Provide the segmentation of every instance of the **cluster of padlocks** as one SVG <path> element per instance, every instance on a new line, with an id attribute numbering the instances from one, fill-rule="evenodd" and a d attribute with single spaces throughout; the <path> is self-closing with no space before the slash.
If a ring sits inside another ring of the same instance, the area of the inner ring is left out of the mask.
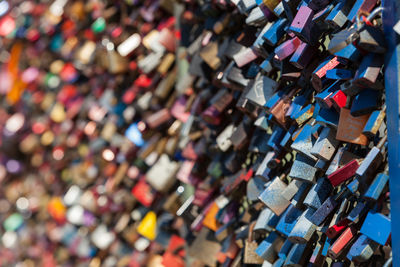
<path id="1" fill-rule="evenodd" d="M 267 266 L 389 266 L 391 259 L 390 197 L 388 183 L 386 112 L 383 67 L 387 48 L 382 27 L 382 8 L 379 0 L 118 0 L 113 1 L 99 0 L 9 1 L 1 0 L 0 5 L 0 182 L 0 266 L 145 266 L 156 267 L 203 266 L 242 266 L 248 264 Z"/>

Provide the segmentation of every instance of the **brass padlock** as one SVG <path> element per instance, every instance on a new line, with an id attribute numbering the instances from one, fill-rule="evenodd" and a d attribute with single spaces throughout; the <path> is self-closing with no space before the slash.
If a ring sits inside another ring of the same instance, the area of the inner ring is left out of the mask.
<path id="1" fill-rule="evenodd" d="M 256 222 L 252 222 L 249 227 L 248 237 L 245 241 L 244 250 L 244 257 L 243 262 L 246 264 L 262 264 L 265 260 L 262 258 L 255 252 L 258 246 L 257 242 L 253 239 L 253 230 Z"/>

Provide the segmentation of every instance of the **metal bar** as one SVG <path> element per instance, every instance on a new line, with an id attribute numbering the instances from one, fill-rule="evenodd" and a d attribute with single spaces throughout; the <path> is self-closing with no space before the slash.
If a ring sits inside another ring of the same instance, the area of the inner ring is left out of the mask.
<path id="1" fill-rule="evenodd" d="M 400 47 L 398 41 L 399 36 L 394 32 L 393 27 L 400 17 L 400 11 L 399 7 L 400 1 L 387 0 L 383 0 L 382 5 L 384 8 L 382 17 L 384 30 L 388 47 L 388 51 L 385 58 L 385 82 L 386 94 L 387 116 L 388 142 L 390 186 L 391 210 L 392 240 L 393 262 L 393 266 L 400 266 L 400 230 L 399 226 L 400 222 L 400 164 L 399 157 L 400 153 L 399 148 L 400 139 L 399 122 L 399 102 L 400 76 L 399 72 L 400 64 Z"/>

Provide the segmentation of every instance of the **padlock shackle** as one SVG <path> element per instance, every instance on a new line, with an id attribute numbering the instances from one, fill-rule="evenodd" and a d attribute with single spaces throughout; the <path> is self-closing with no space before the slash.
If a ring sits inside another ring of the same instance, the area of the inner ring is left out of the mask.
<path id="1" fill-rule="evenodd" d="M 381 149 L 387 140 L 387 133 L 385 133 L 385 134 L 379 142 L 376 147 L 380 149 Z"/>
<path id="2" fill-rule="evenodd" d="M 377 15 L 382 13 L 384 9 L 382 6 L 376 8 L 368 15 L 367 20 L 370 21 L 377 16 Z"/>
<path id="3" fill-rule="evenodd" d="M 256 224 L 256 221 L 254 221 L 250 223 L 248 233 L 248 239 L 247 239 L 250 244 L 254 239 L 253 240 L 254 236 L 252 235 L 254 235 L 253 231 Z"/>

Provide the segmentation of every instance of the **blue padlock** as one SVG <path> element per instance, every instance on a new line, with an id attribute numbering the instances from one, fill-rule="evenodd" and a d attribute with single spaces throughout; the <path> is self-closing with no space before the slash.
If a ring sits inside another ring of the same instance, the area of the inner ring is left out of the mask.
<path id="1" fill-rule="evenodd" d="M 384 173 L 379 173 L 375 178 L 367 190 L 364 194 L 363 198 L 370 200 L 377 201 L 385 188 L 388 182 L 389 178 L 388 174 Z"/>
<path id="2" fill-rule="evenodd" d="M 289 252 L 285 261 L 284 266 L 304 266 L 305 263 L 308 259 L 311 252 L 308 248 L 309 248 L 310 244 L 305 243 L 307 244 L 294 244 Z"/>
<path id="3" fill-rule="evenodd" d="M 360 93 L 356 95 L 352 103 L 350 114 L 355 117 L 372 113 L 373 111 L 379 109 L 380 105 L 381 92 L 371 89 L 365 89 L 360 92 Z"/>
<path id="4" fill-rule="evenodd" d="M 381 54 L 370 53 L 363 57 L 363 58 L 358 69 L 357 70 L 354 77 L 352 81 L 354 84 L 366 87 L 372 87 L 372 88 L 377 86 L 376 81 L 381 70 L 382 66 L 384 62 L 384 59 Z"/>
<path id="5" fill-rule="evenodd" d="M 278 257 L 283 259 L 287 259 L 286 258 L 290 250 L 293 245 L 292 241 L 291 243 L 288 239 L 286 239 L 283 244 L 281 248 L 278 253 Z"/>
<path id="6" fill-rule="evenodd" d="M 382 214 L 370 211 L 367 215 L 366 219 L 365 219 L 360 231 L 363 234 L 369 238 L 382 245 L 386 245 L 391 234 L 391 220 L 386 216 Z"/>
<path id="7" fill-rule="evenodd" d="M 314 234 L 316 230 L 316 225 L 310 221 L 310 217 L 312 216 L 315 211 L 315 209 L 311 208 L 307 208 L 303 213 L 298 220 L 296 224 L 293 228 L 288 237 L 288 240 L 292 242 L 293 243 L 305 243 L 310 242 L 310 241 Z"/>
<path id="8" fill-rule="evenodd" d="M 326 72 L 326 78 L 330 79 L 339 80 L 348 80 L 352 78 L 353 77 L 353 73 L 351 70 L 345 69 L 339 69 L 335 68 L 337 69 L 331 69 Z"/>
<path id="9" fill-rule="evenodd" d="M 318 209 L 322 204 L 329 196 L 333 189 L 333 188 L 329 180 L 324 177 L 318 179 L 316 184 L 311 188 L 306 197 L 304 201 L 304 205 L 311 207 L 315 209 Z"/>
<path id="10" fill-rule="evenodd" d="M 259 244 L 255 251 L 257 255 L 258 255 L 265 260 L 271 263 L 275 261 L 277 257 L 277 253 L 281 248 L 285 240 L 276 233 L 277 232 L 273 232 L 268 235 L 268 237 Z"/>
<path id="11" fill-rule="evenodd" d="M 285 18 L 281 18 L 276 21 L 273 24 L 263 35 L 263 40 L 264 38 L 265 42 L 271 46 L 276 46 L 276 45 L 283 36 L 285 33 L 285 28 L 288 23 L 288 20 Z"/>
<path id="12" fill-rule="evenodd" d="M 276 215 L 268 208 L 264 208 L 260 213 L 256 221 L 256 223 L 253 230 L 255 232 L 260 232 L 262 233 L 271 232 L 273 231 L 273 227 L 275 227 L 278 221 Z"/>
<path id="13" fill-rule="evenodd" d="M 296 194 L 291 201 L 291 205 L 292 205 L 297 208 L 302 209 L 304 208 L 304 200 L 307 195 L 309 190 L 311 186 L 311 184 L 304 182 L 300 187 Z"/>
<path id="14" fill-rule="evenodd" d="M 291 205 L 290 205 L 280 217 L 280 219 L 276 227 L 276 231 L 277 231 L 283 235 L 288 236 L 292 230 L 303 211 L 299 209 Z"/>
<path id="15" fill-rule="evenodd" d="M 386 113 L 386 105 L 384 105 L 381 110 L 376 110 L 372 112 L 363 130 L 363 134 L 367 136 L 371 139 L 376 136 L 384 120 Z"/>
<path id="16" fill-rule="evenodd" d="M 346 219 L 350 221 L 351 223 L 356 224 L 360 221 L 361 221 L 365 214 L 368 212 L 369 208 L 364 202 L 359 201 L 356 206 L 352 209 L 346 218 Z"/>
<path id="17" fill-rule="evenodd" d="M 350 261 L 358 263 L 367 262 L 372 256 L 376 250 L 378 248 L 379 244 L 370 239 L 366 236 L 361 234 L 351 247 L 349 251 L 346 256 Z"/>
<path id="18" fill-rule="evenodd" d="M 348 60 L 352 62 L 356 62 L 360 59 L 361 55 L 358 49 L 352 44 L 348 44 L 348 45 L 335 53 L 334 55 Z"/>
<path id="19" fill-rule="evenodd" d="M 338 126 L 339 120 L 339 113 L 333 107 L 329 109 L 321 108 L 316 118 L 316 122 L 325 126 L 329 126 L 335 128 L 335 130 Z"/>

